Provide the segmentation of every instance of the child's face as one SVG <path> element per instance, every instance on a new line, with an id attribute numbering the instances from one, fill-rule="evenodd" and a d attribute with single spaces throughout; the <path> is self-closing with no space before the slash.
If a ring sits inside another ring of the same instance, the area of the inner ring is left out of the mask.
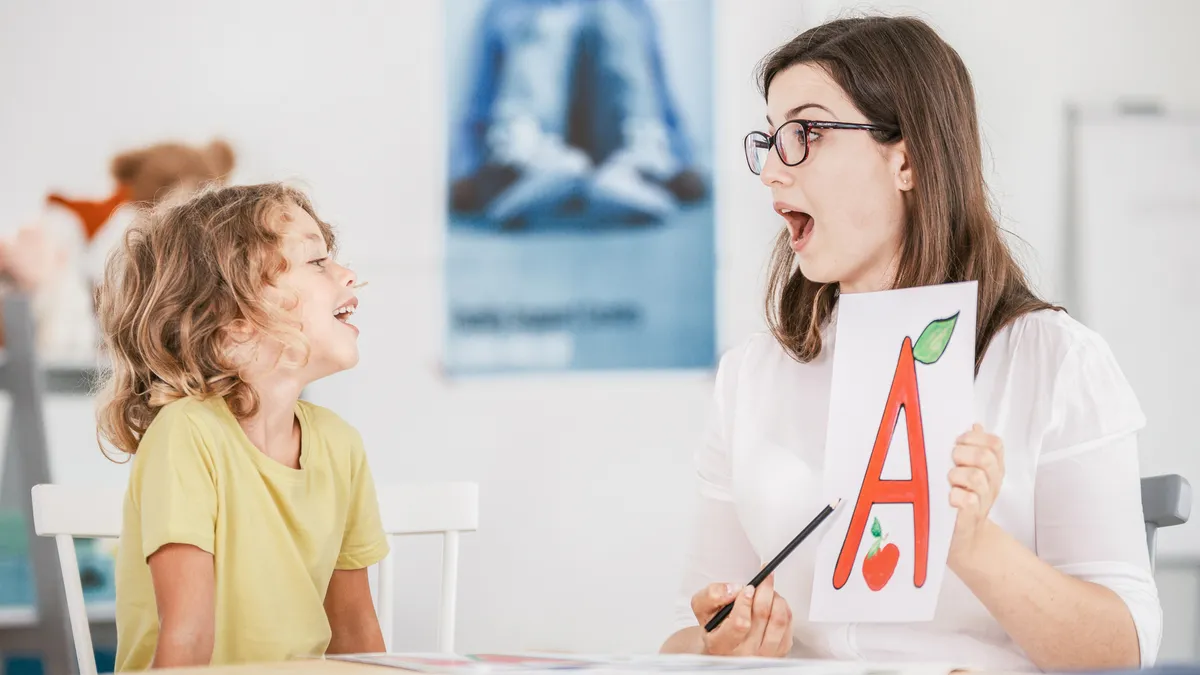
<path id="1" fill-rule="evenodd" d="M 305 210 L 291 204 L 287 209 L 288 217 L 281 225 L 283 254 L 290 266 L 277 280 L 277 285 L 287 298 L 287 302 L 299 301 L 292 311 L 309 343 L 310 352 L 306 375 L 313 380 L 350 368 L 357 364 L 359 357 L 357 339 L 360 330 L 349 322 L 358 303 L 353 288 L 357 279 L 353 271 L 333 261 L 319 226 Z"/>

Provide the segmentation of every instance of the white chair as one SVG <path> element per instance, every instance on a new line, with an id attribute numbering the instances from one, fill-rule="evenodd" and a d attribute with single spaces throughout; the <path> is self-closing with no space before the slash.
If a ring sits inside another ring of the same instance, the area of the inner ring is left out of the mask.
<path id="1" fill-rule="evenodd" d="M 59 485 L 42 484 L 32 487 L 32 502 L 36 535 L 55 538 L 65 591 L 68 614 L 80 675 L 96 675 L 97 669 L 75 547 L 73 538 L 117 538 L 121 530 L 124 489 L 71 487 Z"/>
<path id="2" fill-rule="evenodd" d="M 450 654 L 454 650 L 459 543 L 459 533 L 477 530 L 479 512 L 477 483 L 400 484 L 380 487 L 378 493 L 383 526 L 393 550 L 378 566 L 377 593 L 377 611 L 387 650 L 391 650 L 395 625 L 395 537 L 407 535 L 443 534 L 442 572 L 437 639 L 439 652 Z"/>
<path id="3" fill-rule="evenodd" d="M 80 675 L 96 675 L 97 668 L 73 538 L 118 538 L 121 530 L 124 489 L 84 487 L 43 484 L 34 487 L 31 493 L 36 534 L 56 540 L 70 624 Z M 381 488 L 379 498 L 383 528 L 391 541 L 394 536 L 442 533 L 443 537 L 442 583 L 439 616 L 438 644 L 440 651 L 453 652 L 456 601 L 459 533 L 476 530 L 478 523 L 478 486 L 474 483 L 443 483 L 439 484 L 405 484 Z M 378 565 L 377 612 L 386 644 L 390 650 L 395 623 L 394 552 Z"/>

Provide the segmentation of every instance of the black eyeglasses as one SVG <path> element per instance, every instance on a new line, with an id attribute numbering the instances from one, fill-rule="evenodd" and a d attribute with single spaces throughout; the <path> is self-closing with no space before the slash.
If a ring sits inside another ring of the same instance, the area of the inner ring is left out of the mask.
<path id="1" fill-rule="evenodd" d="M 746 160 L 751 171 L 759 176 L 766 163 L 769 151 L 774 147 L 785 166 L 797 166 L 807 159 L 809 151 L 809 138 L 812 129 L 846 129 L 853 130 L 886 131 L 883 127 L 871 124 L 846 123 L 829 121 L 792 120 L 783 124 L 771 135 L 758 131 L 751 132 L 744 138 L 744 148 Z"/>

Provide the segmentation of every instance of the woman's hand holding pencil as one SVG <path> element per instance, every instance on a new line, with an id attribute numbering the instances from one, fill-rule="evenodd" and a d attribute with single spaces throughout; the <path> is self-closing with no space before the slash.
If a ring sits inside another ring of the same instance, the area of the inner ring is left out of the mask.
<path id="1" fill-rule="evenodd" d="M 703 632 L 704 652 L 713 655 L 783 657 L 788 655 L 792 647 L 792 613 L 786 601 L 773 590 L 773 576 L 769 576 L 756 587 L 751 585 L 740 587 L 724 584 L 711 585 L 693 596 L 691 605 L 698 622 L 705 626 L 727 603 L 734 602 L 733 607 L 727 618 L 713 630 Z"/>

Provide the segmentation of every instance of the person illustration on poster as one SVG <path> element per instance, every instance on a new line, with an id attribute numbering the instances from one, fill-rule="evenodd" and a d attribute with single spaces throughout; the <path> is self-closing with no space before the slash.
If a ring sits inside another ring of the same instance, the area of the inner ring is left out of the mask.
<path id="1" fill-rule="evenodd" d="M 471 60 L 465 111 L 450 137 L 450 209 L 455 214 L 480 215 L 507 230 L 520 229 L 541 217 L 577 214 L 599 222 L 658 223 L 685 204 L 697 202 L 709 195 L 705 180 L 697 166 L 665 75 L 654 14 L 644 0 L 491 0 L 481 17 L 477 51 Z"/>

